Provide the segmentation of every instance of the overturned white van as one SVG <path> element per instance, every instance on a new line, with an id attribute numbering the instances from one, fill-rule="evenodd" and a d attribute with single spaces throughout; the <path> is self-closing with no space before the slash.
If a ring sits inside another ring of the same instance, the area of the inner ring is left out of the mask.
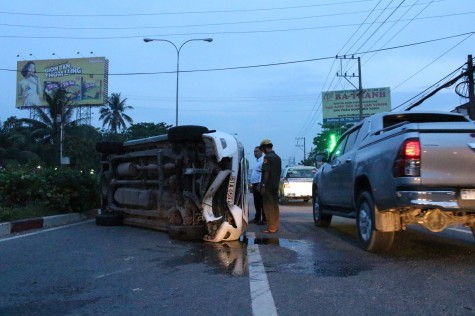
<path id="1" fill-rule="evenodd" d="M 96 225 L 114 225 L 123 224 L 144 227 L 168 232 L 171 238 L 186 240 L 202 239 L 211 242 L 238 240 L 248 225 L 248 206 L 246 198 L 247 186 L 247 165 L 244 155 L 244 149 L 240 142 L 232 135 L 200 126 L 189 125 L 170 128 L 168 134 L 123 142 L 105 142 L 97 143 L 96 149 L 102 153 L 101 170 L 101 213 L 96 218 Z"/>

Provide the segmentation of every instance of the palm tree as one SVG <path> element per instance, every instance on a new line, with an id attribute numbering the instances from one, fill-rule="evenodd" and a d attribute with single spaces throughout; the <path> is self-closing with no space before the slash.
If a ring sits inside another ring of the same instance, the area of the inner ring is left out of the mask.
<path id="1" fill-rule="evenodd" d="M 32 107 L 36 119 L 21 119 L 21 121 L 31 126 L 33 130 L 31 135 L 38 141 L 48 143 L 55 144 L 59 142 L 61 127 L 61 123 L 64 126 L 77 123 L 71 120 L 74 110 L 74 106 L 71 101 L 67 97 L 67 92 L 61 88 L 53 91 L 52 95 L 45 94 L 48 107 L 44 109 L 40 107 Z"/>
<path id="2" fill-rule="evenodd" d="M 100 110 L 100 115 L 99 120 L 103 120 L 103 127 L 108 124 L 109 130 L 116 134 L 120 130 L 127 130 L 126 122 L 133 125 L 133 119 L 123 112 L 129 109 L 133 109 L 133 107 L 125 104 L 127 99 L 120 100 L 120 93 L 112 93 L 110 97 L 108 97 L 106 103 Z"/>
<path id="3" fill-rule="evenodd" d="M 36 119 L 24 118 L 19 120 L 23 123 L 27 123 L 31 130 L 30 136 L 38 143 L 43 144 L 41 148 L 43 150 L 50 151 L 44 146 L 47 145 L 53 146 L 54 156 L 59 155 L 59 151 L 61 132 L 61 127 L 73 125 L 74 126 L 78 122 L 71 120 L 75 106 L 72 101 L 68 99 L 66 90 L 62 89 L 53 90 L 52 96 L 46 94 L 46 100 L 48 104 L 47 108 L 35 107 L 32 108 Z"/>

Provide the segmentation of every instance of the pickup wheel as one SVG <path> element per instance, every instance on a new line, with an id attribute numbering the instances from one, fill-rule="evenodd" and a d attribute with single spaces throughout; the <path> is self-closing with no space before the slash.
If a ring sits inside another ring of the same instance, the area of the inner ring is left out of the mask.
<path id="1" fill-rule="evenodd" d="M 324 214 L 322 212 L 322 207 L 317 191 L 315 191 L 313 195 L 313 217 L 315 226 L 320 227 L 328 227 L 330 224 L 332 219 L 332 215 Z"/>
<path id="2" fill-rule="evenodd" d="M 388 250 L 391 246 L 394 240 L 395 232 L 382 232 L 375 229 L 374 215 L 376 210 L 372 196 L 367 192 L 363 192 L 360 196 L 357 203 L 357 225 L 359 238 L 362 244 L 363 249 L 367 251 L 376 253 Z"/>

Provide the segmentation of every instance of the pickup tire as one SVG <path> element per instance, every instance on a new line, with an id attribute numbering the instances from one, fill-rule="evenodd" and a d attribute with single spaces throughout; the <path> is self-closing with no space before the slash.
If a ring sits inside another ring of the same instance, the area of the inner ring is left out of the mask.
<path id="1" fill-rule="evenodd" d="M 394 240 L 395 232 L 383 232 L 375 230 L 375 222 L 374 218 L 376 210 L 371 194 L 368 192 L 363 192 L 358 199 L 356 217 L 357 222 L 358 234 L 363 249 L 369 252 L 374 252 L 374 253 L 386 251 L 392 246 Z"/>
<path id="2" fill-rule="evenodd" d="M 315 226 L 320 227 L 328 227 L 330 224 L 332 219 L 332 215 L 322 213 L 322 205 L 319 198 L 317 191 L 315 191 L 313 195 L 313 217 Z"/>

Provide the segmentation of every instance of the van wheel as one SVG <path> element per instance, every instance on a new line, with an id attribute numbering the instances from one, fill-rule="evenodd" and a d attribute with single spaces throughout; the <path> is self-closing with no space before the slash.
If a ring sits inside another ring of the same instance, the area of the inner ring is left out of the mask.
<path id="1" fill-rule="evenodd" d="M 392 246 L 396 232 L 382 232 L 375 229 L 374 215 L 376 210 L 372 197 L 369 192 L 363 192 L 360 196 L 357 203 L 357 221 L 358 235 L 363 249 L 369 252 L 373 252 L 374 253 L 386 251 Z"/>
<path id="2" fill-rule="evenodd" d="M 122 216 L 115 214 L 110 213 L 106 213 L 104 214 L 100 214 L 96 215 L 95 220 L 97 226 L 119 226 L 123 224 L 123 221 Z"/>
<path id="3" fill-rule="evenodd" d="M 191 241 L 202 240 L 206 233 L 206 229 L 205 225 L 197 225 L 189 226 L 169 224 L 168 227 L 168 231 L 170 238 L 177 240 L 187 241 Z"/>
<path id="4" fill-rule="evenodd" d="M 288 203 L 288 198 L 287 198 L 284 196 L 279 196 L 278 202 L 280 203 L 278 204 L 284 205 Z"/>
<path id="5" fill-rule="evenodd" d="M 109 141 L 105 142 L 97 142 L 96 145 L 96 151 L 100 152 L 104 154 L 116 154 L 121 153 L 124 151 L 124 147 L 122 142 L 114 141 Z"/>
<path id="6" fill-rule="evenodd" d="M 323 214 L 322 210 L 322 206 L 317 192 L 316 189 L 313 195 L 313 217 L 315 226 L 320 227 L 328 227 L 330 224 L 332 219 L 332 215 L 327 214 Z"/>
<path id="7" fill-rule="evenodd" d="M 168 132 L 168 140 L 171 142 L 197 142 L 202 140 L 202 134 L 210 132 L 207 127 L 200 126 L 194 125 L 184 125 L 170 128 Z"/>

